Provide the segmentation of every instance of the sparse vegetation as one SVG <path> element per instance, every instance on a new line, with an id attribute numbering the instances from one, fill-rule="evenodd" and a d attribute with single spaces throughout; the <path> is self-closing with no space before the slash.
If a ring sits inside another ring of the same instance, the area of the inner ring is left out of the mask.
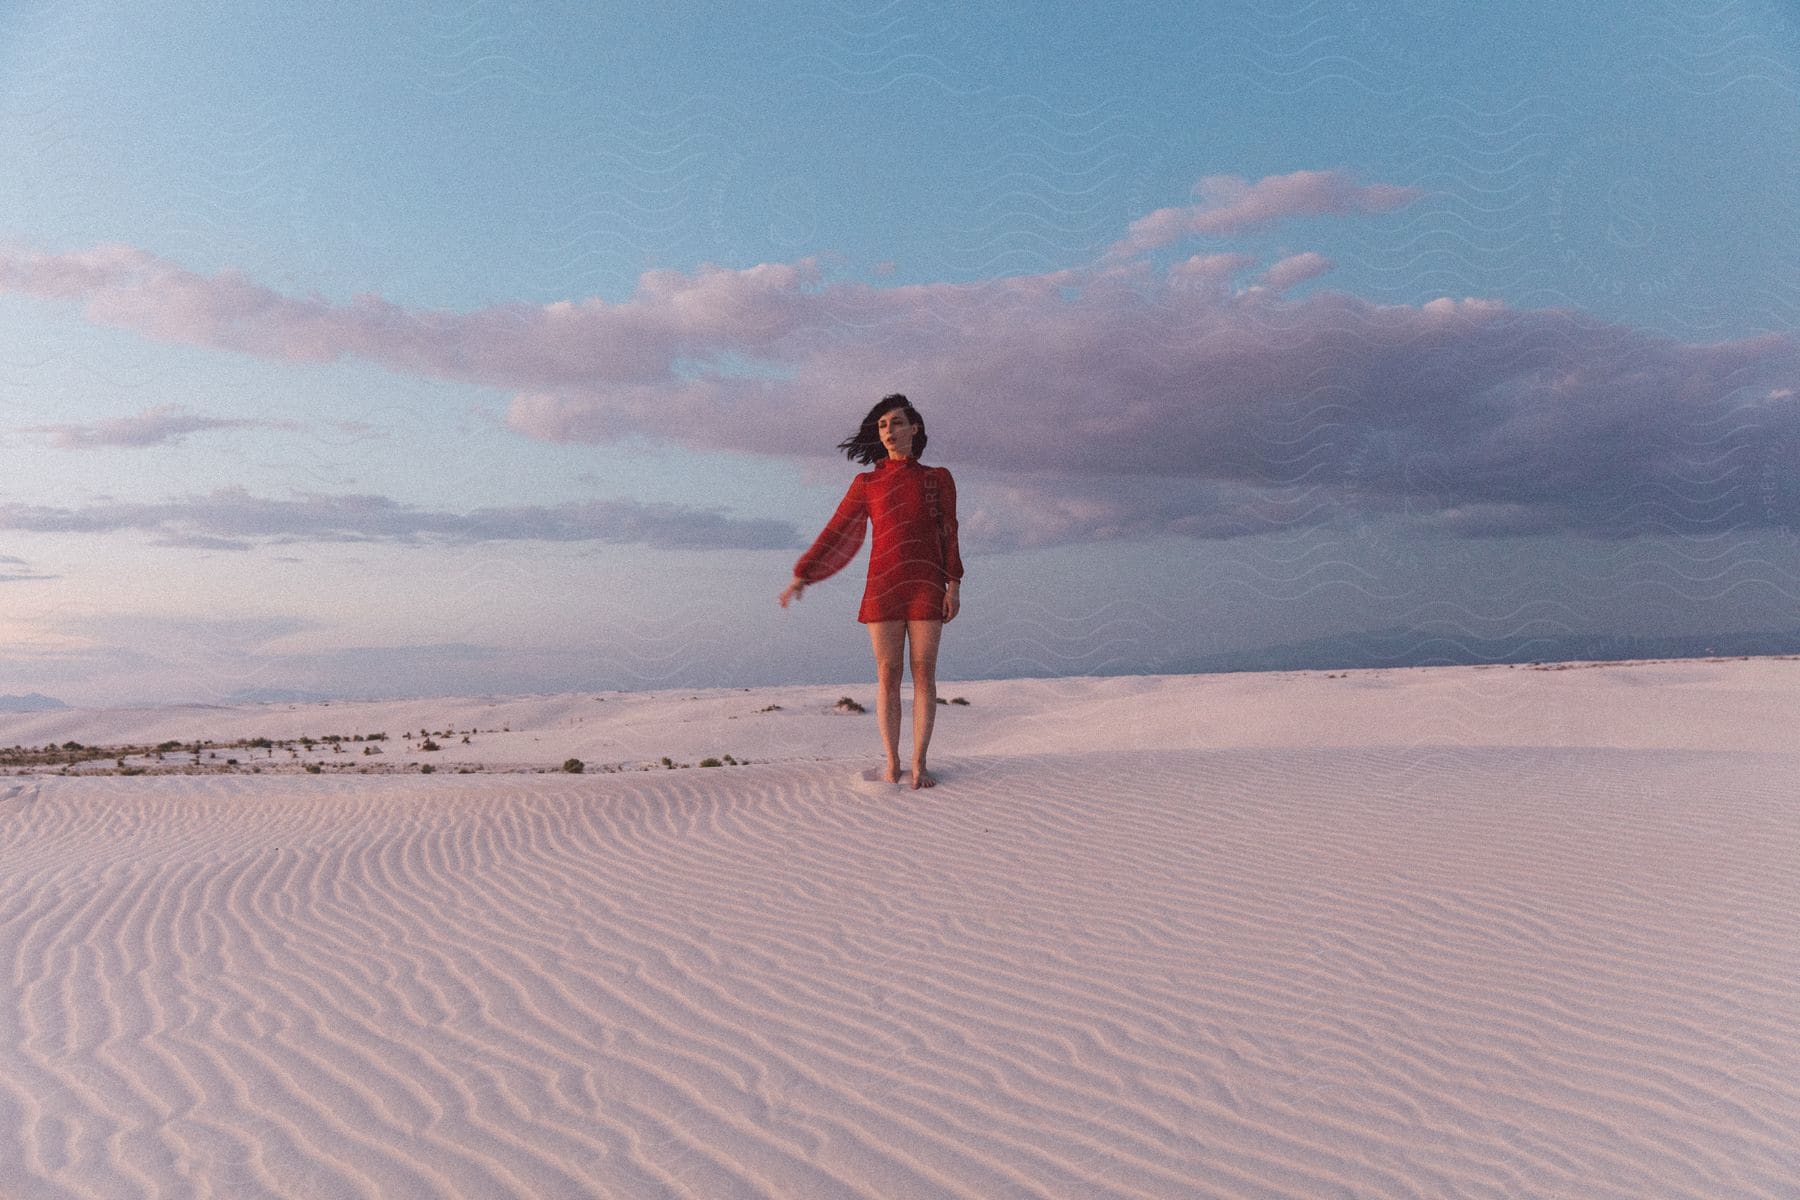
<path id="1" fill-rule="evenodd" d="M 866 708 L 851 697 L 846 696 L 839 698 L 834 707 L 836 712 L 861 714 L 867 712 Z"/>
<path id="2" fill-rule="evenodd" d="M 712 754 L 697 763 L 679 761 L 670 756 L 629 762 L 593 763 L 570 757 L 561 764 L 494 764 L 457 762 L 436 766 L 420 762 L 370 763 L 355 767 L 340 763 L 329 771 L 321 760 L 328 746 L 333 754 L 344 754 L 348 743 L 359 742 L 363 757 L 383 756 L 381 742 L 391 739 L 387 733 L 298 735 L 291 738 L 251 737 L 215 741 L 204 739 L 96 746 L 71 741 L 27 747 L 22 744 L 0 748 L 0 774 L 58 773 L 67 776 L 262 773 L 302 772 L 317 775 L 350 769 L 359 774 L 433 773 L 443 771 L 458 773 L 612 773 L 634 770 L 712 768 L 749 765 L 750 761 L 729 753 Z M 412 750 L 442 751 L 441 740 L 459 736 L 464 744 L 473 744 L 471 736 L 482 731 L 431 731 L 424 728 L 407 735 Z M 242 751 L 262 750 L 269 760 L 278 749 L 287 752 L 286 766 L 250 757 Z M 849 711 L 865 711 L 855 701 L 845 696 Z"/>

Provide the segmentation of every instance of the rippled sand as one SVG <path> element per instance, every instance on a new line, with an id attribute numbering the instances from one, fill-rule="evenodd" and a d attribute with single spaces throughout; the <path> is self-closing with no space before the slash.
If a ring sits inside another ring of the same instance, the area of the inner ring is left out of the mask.
<path id="1" fill-rule="evenodd" d="M 1800 664 L 1757 661 L 1560 673 L 1463 669 L 1305 676 L 969 683 L 967 711 L 940 711 L 943 786 L 922 794 L 863 785 L 872 719 L 824 715 L 842 688 L 625 697 L 536 701 L 546 718 L 506 732 L 537 739 L 545 762 L 613 747 L 622 760 L 736 747 L 752 766 L 576 775 L 25 777 L 0 780 L 0 1195 L 24 1197 L 1445 1197 L 1791 1197 L 1800 1191 L 1800 757 L 1780 747 L 1800 693 Z M 118 714 L 59 715 L 92 735 Z"/>

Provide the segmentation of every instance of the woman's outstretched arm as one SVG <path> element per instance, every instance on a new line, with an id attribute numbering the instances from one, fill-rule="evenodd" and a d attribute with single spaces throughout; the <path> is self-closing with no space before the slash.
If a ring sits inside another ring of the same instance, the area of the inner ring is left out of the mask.
<path id="1" fill-rule="evenodd" d="M 806 585 L 823 580 L 839 571 L 854 558 L 864 539 L 868 518 L 866 492 L 863 477 L 859 475 L 853 479 L 845 496 L 825 528 L 813 544 L 796 562 L 793 579 L 779 597 L 779 602 L 784 609 L 790 600 L 799 598 Z"/>

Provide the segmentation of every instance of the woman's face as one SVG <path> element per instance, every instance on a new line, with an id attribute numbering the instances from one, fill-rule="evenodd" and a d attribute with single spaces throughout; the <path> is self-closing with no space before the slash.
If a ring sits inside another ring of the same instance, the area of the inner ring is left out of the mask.
<path id="1" fill-rule="evenodd" d="M 890 457 L 912 457 L 912 445 L 918 426 L 911 421 L 908 411 L 903 408 L 897 408 L 882 414 L 878 419 L 877 429 L 882 443 Z"/>

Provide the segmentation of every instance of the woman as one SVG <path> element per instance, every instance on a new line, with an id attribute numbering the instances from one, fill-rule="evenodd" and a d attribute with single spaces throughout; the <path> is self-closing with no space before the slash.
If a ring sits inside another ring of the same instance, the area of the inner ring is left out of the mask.
<path id="1" fill-rule="evenodd" d="M 921 466 L 917 458 L 928 442 L 923 421 L 904 395 L 892 394 L 879 401 L 864 419 L 856 435 L 839 444 L 849 459 L 876 468 L 856 476 L 825 530 L 795 565 L 794 579 L 778 597 L 782 607 L 801 597 L 807 585 L 823 580 L 846 566 L 862 544 L 866 521 L 874 527 L 868 579 L 857 619 L 869 627 L 878 674 L 877 711 L 886 753 L 886 780 L 899 783 L 900 680 L 909 644 L 914 691 L 911 785 L 915 790 L 936 785 L 925 764 L 936 710 L 935 670 L 942 625 L 957 616 L 963 570 L 959 554 L 954 483 L 947 469 Z"/>

